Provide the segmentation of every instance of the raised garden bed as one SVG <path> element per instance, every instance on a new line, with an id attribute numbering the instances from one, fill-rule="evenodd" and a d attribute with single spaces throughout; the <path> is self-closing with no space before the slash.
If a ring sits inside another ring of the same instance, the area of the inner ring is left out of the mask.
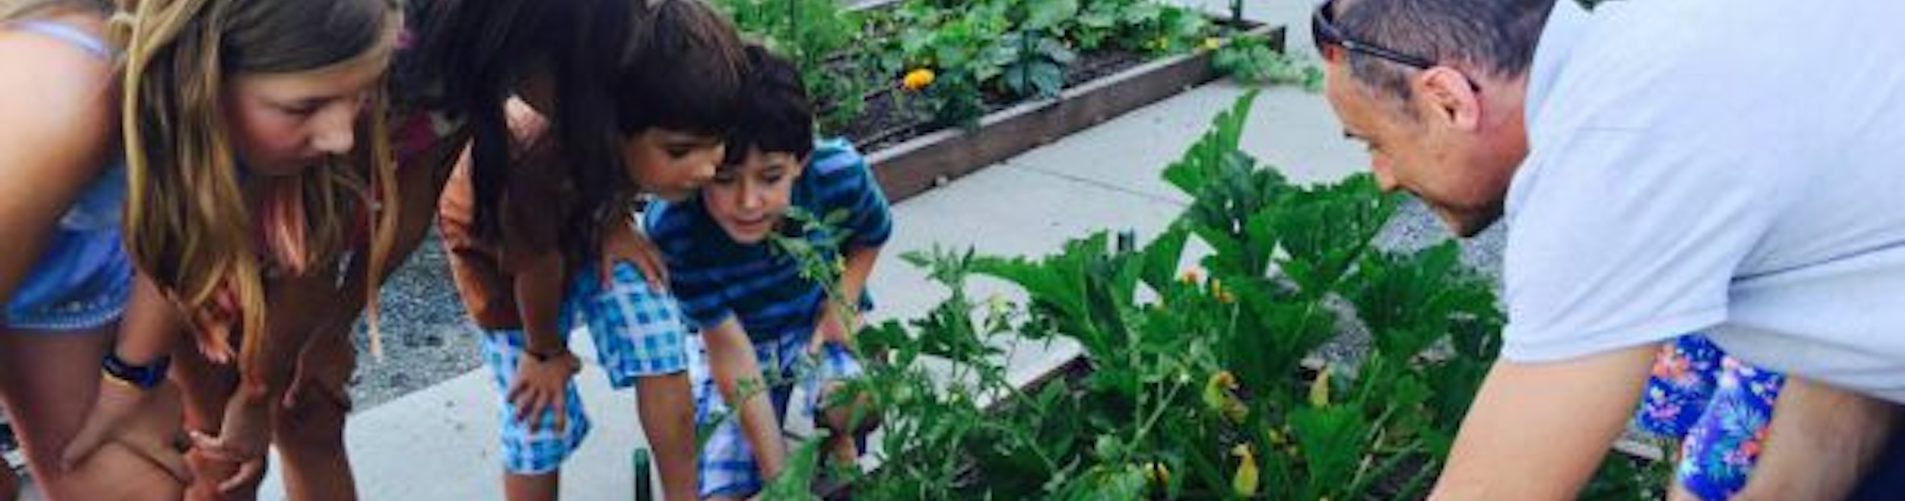
<path id="1" fill-rule="evenodd" d="M 741 30 L 794 62 L 801 70 L 825 136 L 846 136 L 867 154 L 890 200 L 899 201 L 949 180 L 1219 77 L 1214 53 L 1250 54 L 1252 59 L 1273 58 L 1283 45 L 1283 29 L 1245 21 L 1238 2 L 1229 17 L 1219 17 L 1161 0 L 878 0 L 841 7 L 836 0 L 718 0 Z"/>
<path id="2" fill-rule="evenodd" d="M 1092 54 L 1079 59 L 1085 78 L 1072 83 L 1055 99 L 1039 100 L 1003 107 L 986 115 L 974 129 L 951 128 L 918 134 L 903 140 L 892 130 L 915 131 L 918 125 L 908 125 L 858 137 L 869 138 L 863 148 L 887 196 L 894 201 L 904 200 L 948 181 L 973 173 L 977 170 L 1218 78 L 1211 64 L 1212 51 L 1202 50 L 1147 62 L 1134 53 L 1113 51 L 1096 58 Z M 1285 30 L 1279 26 L 1264 25 L 1245 30 L 1244 36 L 1265 37 L 1274 48 L 1282 49 Z"/>

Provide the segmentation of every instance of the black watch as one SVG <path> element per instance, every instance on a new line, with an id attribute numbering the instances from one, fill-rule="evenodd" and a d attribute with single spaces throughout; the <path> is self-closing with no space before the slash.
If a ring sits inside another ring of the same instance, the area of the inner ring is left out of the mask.
<path id="1" fill-rule="evenodd" d="M 142 389 L 148 390 L 158 386 L 165 380 L 169 366 L 170 356 L 163 356 L 155 360 L 146 366 L 140 366 L 134 365 L 120 358 L 113 352 L 109 351 L 102 360 L 102 369 L 109 376 Z"/>

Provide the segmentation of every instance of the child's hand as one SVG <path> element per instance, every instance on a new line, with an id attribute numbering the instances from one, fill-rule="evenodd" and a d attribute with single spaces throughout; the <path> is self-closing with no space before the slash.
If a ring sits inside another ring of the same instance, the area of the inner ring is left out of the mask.
<path id="1" fill-rule="evenodd" d="M 828 303 L 822 306 L 823 311 L 817 324 L 808 347 L 808 354 L 819 354 L 824 343 L 831 343 L 846 347 L 851 339 L 852 334 L 858 331 L 862 320 L 858 314 L 841 314 L 842 309 Z"/>
<path id="2" fill-rule="evenodd" d="M 242 390 L 237 394 L 233 395 L 226 407 L 219 435 L 215 437 L 196 430 L 189 432 L 194 448 L 217 460 L 240 464 L 240 469 L 232 476 L 220 483 L 219 490 L 227 495 L 233 493 L 255 480 L 263 474 L 263 459 L 270 442 L 270 403 L 244 394 Z"/>
<path id="3" fill-rule="evenodd" d="M 62 466 L 69 471 L 85 461 L 92 453 L 108 442 L 118 443 L 163 467 L 182 483 L 192 482 L 191 474 L 180 451 L 182 405 L 177 388 L 168 382 L 150 390 L 141 390 L 129 385 L 102 378 L 97 398 L 81 429 L 64 450 L 62 456 Z"/>
<path id="4" fill-rule="evenodd" d="M 557 354 L 541 357 L 525 352 L 518 366 L 514 380 L 507 394 L 507 399 L 518 409 L 515 417 L 519 422 L 528 423 L 542 415 L 545 410 L 552 410 L 555 415 L 557 430 L 566 429 L 566 388 L 570 378 L 580 370 L 580 362 L 570 351 L 564 350 Z"/>
<path id="5" fill-rule="evenodd" d="M 599 284 L 604 291 L 612 287 L 615 263 L 619 261 L 633 264 L 641 271 L 651 287 L 658 291 L 666 290 L 668 280 L 665 263 L 659 250 L 652 241 L 640 235 L 629 225 L 618 219 L 608 225 L 603 236 L 603 247 L 600 258 L 599 269 Z"/>

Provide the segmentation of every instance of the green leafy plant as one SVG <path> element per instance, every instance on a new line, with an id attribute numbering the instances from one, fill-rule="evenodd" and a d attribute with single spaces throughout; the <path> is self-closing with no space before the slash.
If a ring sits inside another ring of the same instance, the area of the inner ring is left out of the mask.
<path id="1" fill-rule="evenodd" d="M 821 104 L 820 126 L 824 130 L 836 129 L 856 117 L 865 109 L 864 97 L 871 88 L 870 62 L 862 52 L 848 50 L 863 30 L 863 20 L 858 13 L 841 7 L 836 0 L 719 0 L 721 5 L 734 21 L 738 29 L 760 40 L 771 49 L 795 62 L 801 73 L 809 94 L 814 102 Z"/>
<path id="2" fill-rule="evenodd" d="M 1196 9 L 1171 5 L 1158 6 L 1154 19 L 1132 26 L 1126 37 L 1133 42 L 1140 42 L 1137 46 L 1128 48 L 1154 54 L 1174 54 L 1186 52 L 1202 46 L 1203 42 L 1216 34 L 1214 26 L 1202 12 Z"/>
<path id="3" fill-rule="evenodd" d="M 877 470 L 848 479 L 856 496 L 869 499 L 962 499 L 1024 497 L 1051 499 L 1391 499 L 1423 496 L 1495 352 L 1504 319 L 1487 282 L 1464 267 L 1452 242 L 1412 253 L 1389 253 L 1369 244 L 1398 206 L 1365 175 L 1324 186 L 1293 186 L 1237 148 L 1254 93 L 1217 117 L 1213 128 L 1165 171 L 1165 178 L 1195 200 L 1168 229 L 1142 245 L 1132 233 L 1101 232 L 1069 242 L 1056 254 L 1037 258 L 984 256 L 941 249 L 903 256 L 949 290 L 949 297 L 921 319 L 872 327 L 859 337 L 862 347 L 890 353 L 853 384 L 886 413 L 884 432 L 873 448 L 885 463 Z M 1058 339 L 1076 342 L 1084 351 L 1082 360 L 1041 385 L 1020 387 L 1008 377 L 1012 346 Z M 1614 460 L 1585 495 L 1643 497 L 1662 481 L 1658 471 Z M 1025 291 L 1024 302 L 970 297 L 966 284 L 972 275 L 1002 279 Z M 1369 332 L 1366 350 L 1332 359 L 1316 359 L 1317 350 L 1342 335 L 1344 324 Z M 1193 256 L 1200 266 L 1180 269 Z"/>
<path id="4" fill-rule="evenodd" d="M 1212 67 L 1220 73 L 1242 83 L 1256 84 L 1297 85 L 1314 92 L 1321 89 L 1323 73 L 1316 65 L 1298 60 L 1293 56 L 1273 50 L 1268 41 L 1257 37 L 1237 37 L 1226 40 L 1212 55 Z"/>
<path id="5" fill-rule="evenodd" d="M 1003 87 L 1013 95 L 1024 97 L 1056 97 L 1064 84 L 1065 69 L 1076 57 L 1062 38 L 1079 10 L 1079 0 L 1028 0 L 1020 6 L 1024 11 L 1018 30 L 1006 36 L 999 46 L 1004 52 L 1003 59 L 1007 61 L 1001 74 Z"/>

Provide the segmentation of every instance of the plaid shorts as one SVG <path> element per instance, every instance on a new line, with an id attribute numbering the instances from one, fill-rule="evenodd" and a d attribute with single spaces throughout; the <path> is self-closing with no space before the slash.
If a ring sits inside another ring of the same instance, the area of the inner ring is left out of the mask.
<path id="1" fill-rule="evenodd" d="M 754 349 L 763 371 L 778 370 L 779 377 L 764 374 L 769 380 L 782 381 L 768 390 L 776 417 L 786 416 L 794 384 L 800 385 L 806 397 L 803 402 L 805 415 L 812 417 L 820 408 L 819 391 L 823 384 L 851 379 L 863 373 L 863 368 L 850 352 L 837 344 L 827 343 L 818 358 L 805 355 L 809 336 L 791 336 L 772 343 L 756 343 Z M 753 495 L 763 488 L 766 480 L 760 475 L 752 449 L 741 430 L 738 417 L 721 420 L 701 449 L 698 467 L 700 497 L 728 496 L 741 497 Z M 696 420 L 699 425 L 706 426 L 731 413 L 730 407 L 724 402 L 710 372 L 705 346 L 696 339 L 690 339 L 693 359 L 690 371 L 696 405 Z"/>
<path id="2" fill-rule="evenodd" d="M 572 309 L 590 332 L 600 354 L 600 361 L 615 388 L 626 388 L 637 377 L 680 373 L 687 370 L 687 321 L 674 297 L 663 291 L 653 290 L 636 267 L 625 262 L 617 262 L 614 267 L 612 282 L 606 290 L 599 286 L 594 272 L 584 272 L 574 282 L 569 294 Z"/>
<path id="3" fill-rule="evenodd" d="M 600 290 L 593 274 L 587 273 L 576 280 L 564 305 L 562 329 L 566 336 L 575 320 L 583 320 L 596 347 L 598 361 L 613 388 L 628 388 L 640 377 L 679 373 L 687 369 L 686 327 L 673 297 L 651 288 L 631 264 L 619 263 L 615 270 L 614 282 L 608 290 Z M 514 419 L 517 409 L 504 398 L 523 355 L 526 339 L 523 330 L 486 331 L 483 344 L 484 364 L 491 369 L 493 383 L 498 390 L 501 427 L 502 458 L 506 472 L 531 476 L 556 470 L 586 437 L 591 425 L 574 381 L 569 382 L 565 391 L 567 429 L 557 430 L 554 410 L 545 411 L 531 426 Z"/>

